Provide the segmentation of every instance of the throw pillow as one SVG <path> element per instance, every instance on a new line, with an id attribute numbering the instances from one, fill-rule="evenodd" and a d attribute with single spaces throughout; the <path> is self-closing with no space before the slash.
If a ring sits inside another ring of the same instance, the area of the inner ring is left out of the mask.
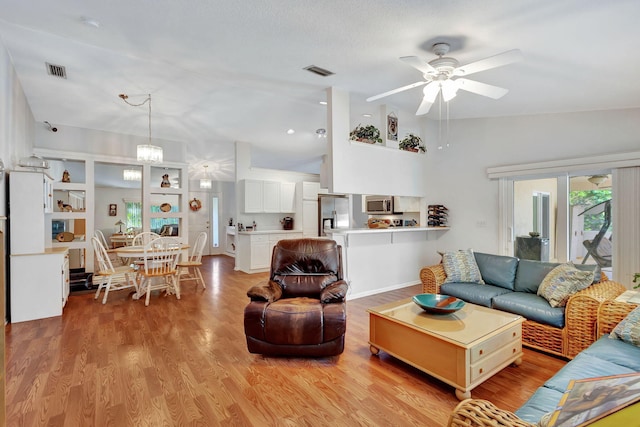
<path id="1" fill-rule="evenodd" d="M 593 280 L 593 272 L 579 270 L 571 262 L 559 265 L 549 272 L 545 277 L 538 288 L 537 295 L 541 296 L 547 300 L 552 307 L 564 307 L 570 296 L 579 291 L 586 288 L 592 284 Z"/>
<path id="2" fill-rule="evenodd" d="M 450 252 L 441 253 L 443 266 L 447 276 L 444 283 L 456 282 L 459 283 L 475 283 L 484 284 L 472 250 L 468 249 L 469 250 L 461 250 Z"/>
<path id="3" fill-rule="evenodd" d="M 640 347 L 640 305 L 633 310 L 614 328 L 609 337 L 615 339 L 619 339 L 627 343 Z"/>

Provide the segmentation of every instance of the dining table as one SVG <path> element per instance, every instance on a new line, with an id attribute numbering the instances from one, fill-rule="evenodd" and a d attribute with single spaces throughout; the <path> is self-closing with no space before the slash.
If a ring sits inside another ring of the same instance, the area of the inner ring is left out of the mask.
<path id="1" fill-rule="evenodd" d="M 112 251 L 116 253 L 119 257 L 124 258 L 130 259 L 145 258 L 145 245 L 140 245 L 138 246 L 124 246 L 113 249 Z M 181 244 L 181 260 L 188 260 L 188 251 L 190 247 L 188 244 Z"/>

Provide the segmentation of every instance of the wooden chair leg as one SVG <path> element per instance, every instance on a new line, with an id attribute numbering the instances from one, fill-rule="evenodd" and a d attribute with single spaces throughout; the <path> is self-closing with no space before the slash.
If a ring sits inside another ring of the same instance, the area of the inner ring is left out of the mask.
<path id="1" fill-rule="evenodd" d="M 206 286 L 202 275 L 199 267 L 194 267 L 195 274 L 197 275 L 197 281 L 199 281 L 204 289 L 206 289 Z"/>

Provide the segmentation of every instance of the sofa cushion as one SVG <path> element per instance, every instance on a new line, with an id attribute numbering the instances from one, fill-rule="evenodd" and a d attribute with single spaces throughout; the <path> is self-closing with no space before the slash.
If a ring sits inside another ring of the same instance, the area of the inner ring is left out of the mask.
<path id="1" fill-rule="evenodd" d="M 563 395 L 563 393 L 546 387 L 539 387 L 536 391 L 522 406 L 515 411 L 515 414 L 522 419 L 533 424 L 537 423 L 545 414 L 555 410 Z"/>
<path id="2" fill-rule="evenodd" d="M 610 335 L 611 338 L 618 339 L 629 344 L 636 346 L 640 346 L 640 305 L 630 312 L 613 330 Z"/>
<path id="3" fill-rule="evenodd" d="M 444 283 L 452 282 L 461 283 L 484 283 L 474 257 L 473 252 L 470 248 L 466 250 L 461 250 L 442 253 L 442 261 L 445 272 L 447 276 Z"/>
<path id="4" fill-rule="evenodd" d="M 514 290 L 521 292 L 537 293 L 538 287 L 549 272 L 561 263 L 545 262 L 521 259 L 518 264 L 514 286 Z M 574 266 L 578 269 L 584 271 L 592 271 L 594 274 L 594 284 L 600 280 L 600 268 L 596 265 L 580 264 Z"/>
<path id="5" fill-rule="evenodd" d="M 510 290 L 514 290 L 514 284 L 516 272 L 518 264 L 518 258 L 513 257 L 474 252 L 476 262 L 482 278 L 486 284 L 498 286 Z"/>
<path id="6" fill-rule="evenodd" d="M 456 297 L 471 303 L 487 307 L 491 307 L 492 301 L 493 298 L 499 295 L 513 292 L 497 286 L 482 284 L 460 283 L 444 283 L 440 288 L 440 292 L 443 294 Z"/>
<path id="7" fill-rule="evenodd" d="M 590 286 L 593 282 L 593 272 L 578 270 L 571 262 L 559 265 L 549 272 L 545 277 L 538 288 L 537 295 L 541 296 L 547 300 L 552 307 L 564 307 L 569 297 L 577 292 Z"/>
<path id="8" fill-rule="evenodd" d="M 637 372 L 635 370 L 583 352 L 581 352 L 569 363 L 561 369 L 550 379 L 543 386 L 553 389 L 560 392 L 564 392 L 567 388 L 571 380 L 590 378 L 631 373 Z"/>
<path id="9" fill-rule="evenodd" d="M 582 351 L 582 353 L 626 367 L 634 370 L 640 372 L 640 348 L 616 339 L 610 339 L 608 334 L 599 339 L 586 349 Z"/>
<path id="10" fill-rule="evenodd" d="M 493 308 L 520 315 L 530 320 L 560 328 L 563 328 L 565 323 L 564 308 L 554 308 L 543 298 L 532 293 L 518 292 L 512 292 L 493 297 Z"/>

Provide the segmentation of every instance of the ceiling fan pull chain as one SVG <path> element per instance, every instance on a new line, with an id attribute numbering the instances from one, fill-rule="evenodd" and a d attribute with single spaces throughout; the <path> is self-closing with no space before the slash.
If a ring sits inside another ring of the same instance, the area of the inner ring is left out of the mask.
<path id="1" fill-rule="evenodd" d="M 450 146 L 450 134 L 449 129 L 450 131 L 449 122 L 449 102 L 446 102 L 446 139 L 447 137 L 446 143 L 446 147 L 449 148 Z"/>
<path id="2" fill-rule="evenodd" d="M 439 128 L 438 149 L 440 150 L 443 148 L 442 143 L 442 97 L 443 96 L 439 95 Z"/>

